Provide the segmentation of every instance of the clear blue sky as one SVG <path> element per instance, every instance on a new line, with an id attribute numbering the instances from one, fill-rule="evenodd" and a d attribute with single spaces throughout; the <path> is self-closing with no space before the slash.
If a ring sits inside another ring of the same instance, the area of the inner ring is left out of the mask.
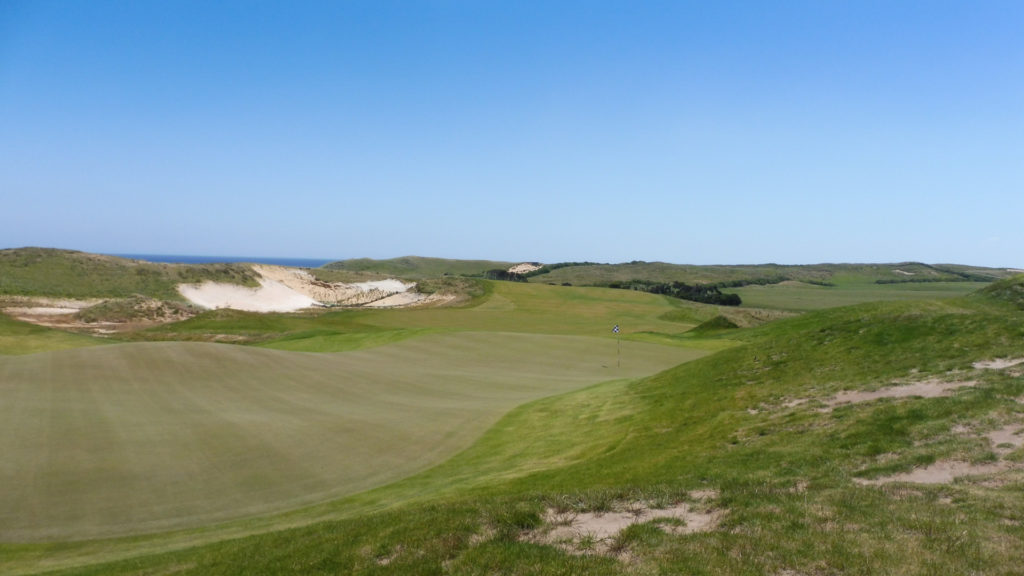
<path id="1" fill-rule="evenodd" d="M 0 0 L 0 247 L 51 246 L 98 252 L 380 258 L 408 255 L 513 260 L 659 260 L 681 263 L 949 262 L 1024 268 L 1024 1 L 601 2 L 435 1 L 230 2 Z"/>

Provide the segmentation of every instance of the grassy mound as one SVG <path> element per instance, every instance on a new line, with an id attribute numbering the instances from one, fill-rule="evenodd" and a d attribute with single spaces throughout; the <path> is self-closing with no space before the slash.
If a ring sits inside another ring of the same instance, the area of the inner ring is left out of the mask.
<path id="1" fill-rule="evenodd" d="M 1024 274 L 1020 274 L 1012 277 L 995 282 L 979 291 L 978 295 L 991 301 L 1008 303 L 1020 309 L 1024 309 Z"/>
<path id="2" fill-rule="evenodd" d="M 478 276 L 490 269 L 507 269 L 517 263 L 485 260 L 462 260 L 409 256 L 399 258 L 379 260 L 364 258 L 343 260 L 326 264 L 323 268 L 334 270 L 343 270 L 357 272 L 372 272 L 412 279 L 433 278 L 444 276 Z"/>
<path id="3" fill-rule="evenodd" d="M 717 333 L 722 331 L 736 329 L 740 327 L 726 316 L 718 315 L 702 323 L 691 330 L 690 333 L 695 335 L 713 333 Z"/>
<path id="4" fill-rule="evenodd" d="M 135 296 L 128 298 L 111 299 L 84 309 L 77 313 L 77 317 L 82 321 L 87 323 L 106 322 L 163 322 L 190 317 L 195 314 L 196 310 L 189 306 L 178 302 L 163 301 L 141 296 Z"/>

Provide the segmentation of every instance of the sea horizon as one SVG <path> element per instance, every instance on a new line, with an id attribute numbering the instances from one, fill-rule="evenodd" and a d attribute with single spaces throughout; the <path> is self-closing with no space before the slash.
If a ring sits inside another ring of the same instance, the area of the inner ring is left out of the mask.
<path id="1" fill-rule="evenodd" d="M 330 259 L 242 256 L 177 255 L 165 254 L 132 254 L 118 253 L 109 255 L 118 257 L 158 263 L 202 264 L 217 263 L 248 263 L 310 268 L 318 268 L 328 263 L 337 261 L 339 259 Z"/>

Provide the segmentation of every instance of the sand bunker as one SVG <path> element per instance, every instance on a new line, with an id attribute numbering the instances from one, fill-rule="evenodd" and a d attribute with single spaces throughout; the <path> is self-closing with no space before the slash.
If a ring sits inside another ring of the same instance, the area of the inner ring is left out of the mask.
<path id="1" fill-rule="evenodd" d="M 442 296 L 430 297 L 414 291 L 415 284 L 392 279 L 357 283 L 331 283 L 320 281 L 304 270 L 277 266 L 253 265 L 253 269 L 260 275 L 260 288 L 253 288 L 211 282 L 179 286 L 179 292 L 191 302 L 205 308 L 224 308 L 260 312 L 289 312 L 317 306 L 349 306 L 398 307 L 442 300 Z"/>
<path id="2" fill-rule="evenodd" d="M 518 274 L 525 274 L 539 270 L 542 266 L 538 264 L 532 263 L 521 263 L 510 267 L 507 271 L 511 273 Z"/>
<path id="3" fill-rule="evenodd" d="M 183 284 L 178 287 L 179 292 L 191 302 L 199 306 L 210 309 L 223 308 L 257 312 L 289 312 L 320 305 L 317 301 L 288 287 L 281 283 L 264 277 L 259 279 L 260 287 L 254 288 L 208 281 L 201 284 Z"/>
<path id="4" fill-rule="evenodd" d="M 611 512 L 562 512 L 552 509 L 547 510 L 544 519 L 545 526 L 522 535 L 523 540 L 537 543 L 554 545 L 568 552 L 576 554 L 595 553 L 607 553 L 611 551 L 620 532 L 632 525 L 656 521 L 659 528 L 671 534 L 685 534 L 713 530 L 722 517 L 722 512 L 709 506 L 708 501 L 718 495 L 712 491 L 703 491 L 692 494 L 701 501 L 698 505 L 681 503 L 669 508 L 653 508 L 643 502 L 618 503 Z"/>
<path id="5" fill-rule="evenodd" d="M 357 283 L 325 282 L 319 280 L 304 270 L 276 266 L 254 265 L 253 269 L 264 278 L 268 278 L 281 283 L 289 288 L 322 304 L 350 306 L 357 306 L 376 302 L 396 294 L 407 293 L 415 287 L 415 283 L 406 283 L 392 279 Z"/>

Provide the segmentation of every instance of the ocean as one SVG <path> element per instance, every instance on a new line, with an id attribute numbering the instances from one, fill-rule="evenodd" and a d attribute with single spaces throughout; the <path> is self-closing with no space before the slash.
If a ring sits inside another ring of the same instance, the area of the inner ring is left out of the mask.
<path id="1" fill-rule="evenodd" d="M 252 257 L 218 256 L 174 255 L 142 254 L 110 254 L 118 257 L 141 260 L 158 263 L 175 263 L 194 264 L 217 263 L 250 263 L 309 268 L 317 268 L 331 262 L 337 261 L 337 259 L 282 258 L 278 257 Z"/>

